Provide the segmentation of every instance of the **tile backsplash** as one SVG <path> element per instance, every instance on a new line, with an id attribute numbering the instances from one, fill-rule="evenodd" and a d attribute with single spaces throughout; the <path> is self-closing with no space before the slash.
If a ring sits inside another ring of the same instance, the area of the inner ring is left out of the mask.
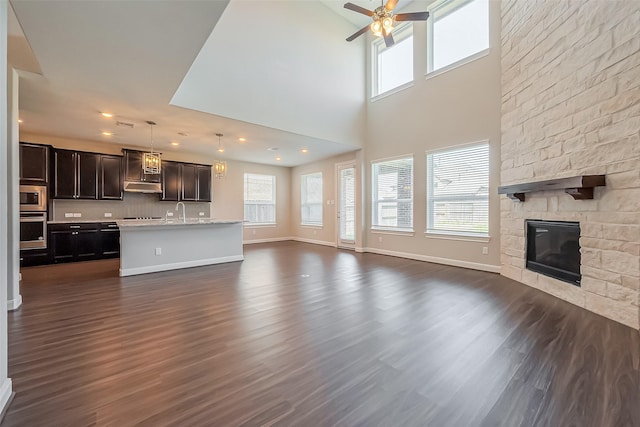
<path id="1" fill-rule="evenodd" d="M 151 194 L 125 192 L 123 201 L 71 200 L 53 200 L 50 209 L 52 213 L 51 219 L 56 221 L 93 220 L 100 221 L 121 219 L 127 217 L 158 217 L 165 218 L 167 211 L 173 212 L 176 219 L 183 209 L 181 207 L 179 212 L 175 212 L 176 202 L 158 201 L 159 194 Z M 194 218 L 201 217 L 200 213 L 203 212 L 206 218 L 211 217 L 210 202 L 184 202 L 186 209 L 186 218 Z M 104 215 L 111 213 L 110 217 Z"/>

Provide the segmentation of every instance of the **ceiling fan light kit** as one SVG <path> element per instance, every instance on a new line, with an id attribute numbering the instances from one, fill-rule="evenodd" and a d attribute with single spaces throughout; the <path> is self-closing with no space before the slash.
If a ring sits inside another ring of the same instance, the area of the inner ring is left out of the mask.
<path id="1" fill-rule="evenodd" d="M 385 44 L 388 47 L 393 46 L 395 42 L 392 36 L 393 26 L 396 21 L 422 21 L 427 20 L 429 16 L 429 12 L 425 12 L 405 13 L 393 15 L 392 12 L 399 0 L 388 0 L 386 4 L 380 6 L 373 11 L 364 8 L 352 3 L 345 3 L 344 8 L 363 14 L 372 18 L 374 22 L 362 28 L 345 40 L 350 42 L 370 29 L 375 36 L 384 38 Z"/>

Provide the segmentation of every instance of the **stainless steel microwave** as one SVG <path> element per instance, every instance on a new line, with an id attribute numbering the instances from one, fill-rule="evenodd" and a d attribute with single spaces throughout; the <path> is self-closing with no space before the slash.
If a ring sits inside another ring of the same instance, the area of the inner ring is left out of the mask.
<path id="1" fill-rule="evenodd" d="M 20 195 L 20 212 L 47 212 L 47 191 L 46 186 L 36 185 L 20 185 L 19 191 Z"/>

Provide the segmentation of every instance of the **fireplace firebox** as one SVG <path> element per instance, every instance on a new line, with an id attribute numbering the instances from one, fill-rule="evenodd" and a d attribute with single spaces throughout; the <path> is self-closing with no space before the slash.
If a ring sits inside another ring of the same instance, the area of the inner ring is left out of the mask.
<path id="1" fill-rule="evenodd" d="M 578 222 L 526 220 L 527 234 L 526 268 L 533 271 L 564 281 L 576 286 L 580 286 L 581 278 L 580 270 L 581 258 L 579 239 L 580 235 L 580 226 Z"/>

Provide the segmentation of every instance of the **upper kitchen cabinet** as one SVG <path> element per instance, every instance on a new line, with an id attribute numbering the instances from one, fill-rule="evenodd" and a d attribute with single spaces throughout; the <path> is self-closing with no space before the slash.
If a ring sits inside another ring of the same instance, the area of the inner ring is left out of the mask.
<path id="1" fill-rule="evenodd" d="M 168 161 L 162 161 L 161 171 L 162 181 L 162 188 L 161 201 L 177 201 L 181 200 L 181 179 L 180 170 L 181 164 L 176 162 Z"/>
<path id="2" fill-rule="evenodd" d="M 132 150 L 123 150 L 125 160 L 125 181 L 134 182 L 142 182 L 161 183 L 161 174 L 144 174 L 142 165 L 143 159 L 143 152 Z"/>
<path id="3" fill-rule="evenodd" d="M 101 155 L 100 162 L 99 195 L 99 199 L 106 200 L 123 200 L 123 156 L 107 155 Z"/>
<path id="4" fill-rule="evenodd" d="M 50 147 L 45 145 L 26 143 L 21 142 L 19 146 L 19 164 L 20 162 L 19 172 L 20 184 L 45 184 L 48 182 L 49 160 L 49 153 Z"/>
<path id="5" fill-rule="evenodd" d="M 211 186 L 212 172 L 210 166 L 197 165 L 197 178 L 198 184 L 197 201 L 207 202 L 211 202 Z"/>
<path id="6" fill-rule="evenodd" d="M 53 172 L 52 176 L 53 198 L 60 199 L 98 199 L 98 177 L 100 154 L 80 152 L 65 150 L 54 150 L 53 159 Z"/>
<path id="7" fill-rule="evenodd" d="M 198 180 L 197 165 L 193 164 L 181 164 L 182 186 L 182 201 L 196 201 L 198 193 Z"/>

